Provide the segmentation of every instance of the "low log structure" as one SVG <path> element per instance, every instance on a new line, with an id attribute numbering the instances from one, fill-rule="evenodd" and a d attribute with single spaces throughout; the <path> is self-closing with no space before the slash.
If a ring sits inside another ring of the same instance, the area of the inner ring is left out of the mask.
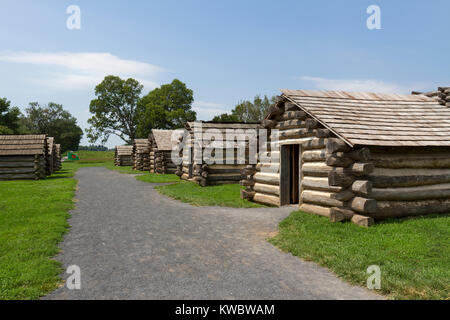
<path id="1" fill-rule="evenodd" d="M 48 153 L 47 152 L 46 167 L 46 173 L 49 177 L 55 170 L 55 166 L 56 150 L 56 146 L 54 142 L 54 138 L 52 137 L 47 137 Z"/>
<path id="2" fill-rule="evenodd" d="M 118 166 L 133 166 L 133 146 L 116 146 L 115 149 L 115 165 Z"/>
<path id="3" fill-rule="evenodd" d="M 55 144 L 54 162 L 54 171 L 57 171 L 61 169 L 62 168 L 61 153 L 61 145 L 59 144 Z"/>
<path id="4" fill-rule="evenodd" d="M 202 186 L 225 184 L 236 184 L 254 172 L 255 168 L 251 166 L 247 167 L 251 162 L 256 163 L 256 158 L 251 161 L 250 143 L 254 148 L 256 157 L 258 137 L 257 139 L 259 124 L 249 123 L 223 123 L 201 122 L 191 122 L 186 124 L 186 133 L 182 140 L 182 162 L 179 166 L 177 172 L 181 179 L 195 182 Z M 243 193 L 243 196 L 248 197 L 253 194 L 252 190 L 248 193 Z"/>
<path id="5" fill-rule="evenodd" d="M 172 151 L 177 145 L 178 141 L 172 141 L 175 130 L 161 130 L 153 129 L 149 136 L 150 152 L 150 172 L 160 174 L 175 174 L 177 170 L 177 166 L 172 160 Z"/>
<path id="6" fill-rule="evenodd" d="M 245 198 L 271 205 L 299 204 L 301 210 L 328 217 L 334 222 L 349 221 L 364 226 L 373 225 L 373 220 L 422 214 L 450 212 L 450 108 L 435 99 L 445 100 L 450 91 L 445 87 L 432 94 L 405 95 L 294 90 L 282 90 L 282 94 L 270 109 L 262 124 L 270 133 L 267 149 L 260 153 L 253 173 L 240 183 L 246 187 Z"/>
<path id="7" fill-rule="evenodd" d="M 14 180 L 33 179 L 31 180 L 43 179 L 47 176 L 48 168 L 47 160 L 49 154 L 46 136 L 44 135 L 0 135 L 0 180 Z"/>
<path id="8" fill-rule="evenodd" d="M 135 139 L 133 143 L 133 169 L 139 171 L 150 171 L 150 143 L 149 139 Z"/>

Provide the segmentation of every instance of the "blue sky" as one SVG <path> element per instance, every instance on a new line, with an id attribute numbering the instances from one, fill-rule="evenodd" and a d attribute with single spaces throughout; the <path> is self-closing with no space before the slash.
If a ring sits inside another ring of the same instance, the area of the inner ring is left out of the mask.
<path id="1" fill-rule="evenodd" d="M 89 116 L 89 101 L 94 98 L 94 86 L 109 74 L 139 79 L 145 86 L 146 92 L 177 77 L 194 90 L 195 98 L 194 106 L 200 120 L 210 120 L 213 115 L 229 111 L 242 99 L 251 99 L 258 94 L 276 95 L 279 89 L 321 89 L 407 93 L 413 90 L 432 90 L 441 85 L 449 85 L 450 63 L 449 58 L 450 2 L 446 0 L 414 1 L 371 1 L 357 0 L 335 1 L 330 0 L 302 1 L 222 0 L 108 1 L 0 0 L 0 97 L 6 97 L 23 110 L 31 101 L 60 103 L 79 119 L 79 123 L 84 129 Z M 381 30 L 370 30 L 366 27 L 367 7 L 374 4 L 381 8 Z M 68 5 L 78 5 L 81 10 L 81 30 L 67 30 L 66 25 Z M 111 138 L 108 147 L 123 143 L 117 138 Z"/>

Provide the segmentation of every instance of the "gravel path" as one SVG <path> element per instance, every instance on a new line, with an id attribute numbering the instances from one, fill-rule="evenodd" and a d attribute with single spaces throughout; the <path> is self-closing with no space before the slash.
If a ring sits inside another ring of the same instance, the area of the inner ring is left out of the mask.
<path id="1" fill-rule="evenodd" d="M 237 209 L 214 207 L 195 207 L 169 199 L 153 189 L 154 185 L 134 180 L 134 176 L 110 171 L 104 168 L 81 168 L 76 175 L 79 182 L 76 207 L 69 222 L 72 227 L 61 246 L 62 252 L 57 258 L 66 268 L 70 265 L 78 265 L 81 269 L 81 290 L 71 290 L 63 286 L 44 299 L 379 299 L 379 296 L 365 289 L 348 285 L 325 269 L 280 251 L 265 240 L 277 230 L 278 223 L 291 212 L 292 208 Z"/>

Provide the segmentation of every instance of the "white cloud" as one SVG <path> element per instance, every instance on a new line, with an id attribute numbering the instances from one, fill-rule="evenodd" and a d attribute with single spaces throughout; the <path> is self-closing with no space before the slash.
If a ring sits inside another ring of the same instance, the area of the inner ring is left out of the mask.
<path id="1" fill-rule="evenodd" d="M 48 53 L 26 52 L 16 52 L 0 54 L 0 62 L 5 62 L 21 64 L 28 64 L 36 66 L 44 66 L 47 68 L 46 72 L 38 73 L 33 81 L 42 84 L 61 89 L 91 89 L 97 84 L 102 81 L 105 76 L 113 74 L 125 78 L 132 77 L 137 79 L 148 89 L 153 89 L 159 85 L 153 79 L 157 73 L 166 71 L 162 68 L 148 63 L 132 60 L 122 59 L 109 53 L 74 53 L 66 52 Z"/>
<path id="2" fill-rule="evenodd" d="M 193 104 L 193 110 L 197 112 L 197 118 L 203 120 L 211 120 L 214 116 L 219 115 L 225 113 L 229 111 L 227 107 L 221 104 L 212 102 L 199 101 L 195 101 Z"/>
<path id="3" fill-rule="evenodd" d="M 303 76 L 298 78 L 303 81 L 312 82 L 317 90 L 323 90 L 348 91 L 376 92 L 383 93 L 410 93 L 411 89 L 407 86 L 370 79 L 354 80 L 333 79 L 329 79 L 317 77 Z M 420 88 L 417 87 L 414 89 L 419 90 L 424 86 L 420 84 Z"/>

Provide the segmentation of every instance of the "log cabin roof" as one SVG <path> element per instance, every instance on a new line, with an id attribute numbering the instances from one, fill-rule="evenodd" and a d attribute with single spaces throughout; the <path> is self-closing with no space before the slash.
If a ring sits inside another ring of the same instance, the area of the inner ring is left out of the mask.
<path id="1" fill-rule="evenodd" d="M 224 123 L 208 122 L 204 122 L 198 121 L 200 122 L 197 122 L 202 124 L 202 128 L 209 129 L 256 129 L 260 127 L 260 123 Z M 190 130 L 194 127 L 195 122 L 189 122 L 186 124 L 186 128 Z"/>
<path id="2" fill-rule="evenodd" d="M 153 129 L 152 132 L 153 137 L 156 143 L 158 151 L 171 151 L 172 149 L 172 134 L 173 134 L 175 130 L 167 130 Z"/>
<path id="3" fill-rule="evenodd" d="M 0 156 L 25 155 L 44 155 L 47 151 L 46 135 L 0 135 Z"/>
<path id="4" fill-rule="evenodd" d="M 352 146 L 358 145 L 379 146 L 450 146 L 450 108 L 439 104 L 435 99 L 422 95 L 409 95 L 335 91 L 282 90 L 283 97 L 292 102 L 335 134 Z"/>
<path id="5" fill-rule="evenodd" d="M 116 146 L 116 151 L 118 155 L 120 155 L 131 156 L 133 152 L 133 146 Z"/>
<path id="6" fill-rule="evenodd" d="M 149 151 L 150 145 L 149 139 L 135 139 L 133 143 L 133 147 L 134 147 L 136 152 L 140 153 L 147 152 Z"/>

